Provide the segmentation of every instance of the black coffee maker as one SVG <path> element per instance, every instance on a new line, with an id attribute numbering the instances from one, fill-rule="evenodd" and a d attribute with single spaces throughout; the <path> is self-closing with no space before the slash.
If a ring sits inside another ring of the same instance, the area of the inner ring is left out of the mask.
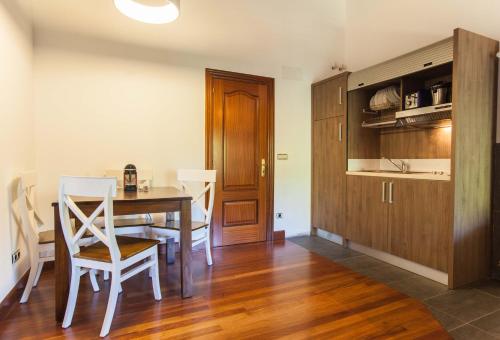
<path id="1" fill-rule="evenodd" d="M 134 164 L 128 164 L 124 169 L 124 182 L 123 180 L 124 186 L 124 191 L 129 192 L 137 191 L 137 170 Z"/>

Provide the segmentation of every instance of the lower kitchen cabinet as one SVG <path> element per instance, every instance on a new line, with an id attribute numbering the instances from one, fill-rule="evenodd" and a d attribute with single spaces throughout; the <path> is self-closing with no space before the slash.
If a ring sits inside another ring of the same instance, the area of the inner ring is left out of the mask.
<path id="1" fill-rule="evenodd" d="M 440 181 L 361 176 L 347 176 L 347 207 L 346 238 L 356 243 L 380 250 L 441 271 L 446 272 L 448 256 L 451 200 L 451 187 L 449 181 Z"/>
<path id="2" fill-rule="evenodd" d="M 447 273 L 447 265 L 449 241 L 449 230 L 451 223 L 451 192 L 450 181 L 440 181 L 405 179 L 390 179 L 389 190 L 389 215 L 388 219 L 389 225 L 389 252 L 395 255 Z"/>
<path id="3" fill-rule="evenodd" d="M 388 213 L 387 197 L 385 188 L 389 179 L 379 177 L 347 176 L 347 211 L 346 238 L 360 244 L 383 251 L 388 251 L 388 225 L 387 221 Z"/>

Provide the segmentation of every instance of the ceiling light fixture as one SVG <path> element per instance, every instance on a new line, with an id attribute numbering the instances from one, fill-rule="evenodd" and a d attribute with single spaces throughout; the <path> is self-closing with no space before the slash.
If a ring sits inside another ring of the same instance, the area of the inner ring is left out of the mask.
<path id="1" fill-rule="evenodd" d="M 180 0 L 164 0 L 165 4 L 159 6 L 145 5 L 140 3 L 135 0 L 114 0 L 114 3 L 117 9 L 124 15 L 132 19 L 146 23 L 153 24 L 165 24 L 176 20 L 179 15 L 180 9 Z"/>

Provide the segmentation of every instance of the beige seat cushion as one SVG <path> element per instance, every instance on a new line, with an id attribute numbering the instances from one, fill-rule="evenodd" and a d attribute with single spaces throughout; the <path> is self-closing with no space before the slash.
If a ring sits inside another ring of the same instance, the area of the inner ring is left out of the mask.
<path id="1" fill-rule="evenodd" d="M 44 231 L 39 233 L 39 244 L 47 244 L 52 243 L 55 241 L 54 230 L 47 230 L 49 231 Z"/>

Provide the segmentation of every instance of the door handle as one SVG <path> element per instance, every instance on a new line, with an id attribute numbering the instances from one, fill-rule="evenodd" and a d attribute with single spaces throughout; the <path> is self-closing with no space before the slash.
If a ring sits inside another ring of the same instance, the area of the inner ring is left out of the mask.
<path id="1" fill-rule="evenodd" d="M 382 203 L 385 203 L 386 199 L 386 184 L 388 184 L 384 181 L 383 183 L 382 181 Z"/>
<path id="2" fill-rule="evenodd" d="M 389 203 L 392 204 L 393 204 L 394 200 L 393 202 L 393 182 L 390 182 L 389 185 Z"/>
<path id="3" fill-rule="evenodd" d="M 342 87 L 339 87 L 339 105 L 342 105 L 342 96 L 343 92 L 342 91 Z"/>
<path id="4" fill-rule="evenodd" d="M 339 142 L 342 142 L 342 123 L 339 123 L 338 126 L 338 130 Z"/>
<path id="5" fill-rule="evenodd" d="M 265 159 L 262 159 L 261 162 L 261 177 L 265 177 L 266 171 L 266 163 Z"/>

